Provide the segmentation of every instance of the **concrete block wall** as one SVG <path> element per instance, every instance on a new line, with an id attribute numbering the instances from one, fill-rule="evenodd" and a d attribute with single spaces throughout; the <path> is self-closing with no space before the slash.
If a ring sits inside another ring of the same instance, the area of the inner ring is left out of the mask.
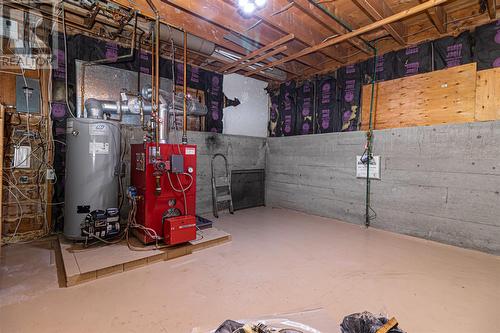
<path id="1" fill-rule="evenodd" d="M 372 181 L 372 206 L 378 216 L 371 222 L 373 227 L 500 255 L 500 121 L 453 125 L 418 127 L 374 131 L 374 155 L 381 155 L 382 165 L 382 179 Z M 363 225 L 364 221 L 366 181 L 355 177 L 355 156 L 363 153 L 365 142 L 365 132 L 352 132 L 276 138 L 268 138 L 268 149 L 266 165 L 266 201 L 268 205 L 283 207 Z"/>

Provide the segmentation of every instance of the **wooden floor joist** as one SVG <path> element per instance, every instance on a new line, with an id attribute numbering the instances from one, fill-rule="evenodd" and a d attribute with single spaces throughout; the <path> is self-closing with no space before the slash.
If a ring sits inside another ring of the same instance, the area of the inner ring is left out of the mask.
<path id="1" fill-rule="evenodd" d="M 393 15 L 365 26 L 319 44 L 306 48 L 299 52 L 290 56 L 278 60 L 264 66 L 254 71 L 249 72 L 244 75 L 249 76 L 257 74 L 261 71 L 290 61 L 291 61 L 315 52 L 327 47 L 343 42 L 360 35 L 367 33 L 376 29 L 411 16 L 420 13 L 440 4 L 447 2 L 449 0 L 429 0 L 429 1 Z"/>
<path id="2" fill-rule="evenodd" d="M 294 38 L 294 34 L 289 34 L 279 39 L 274 42 L 254 51 L 243 57 L 234 62 L 224 66 L 219 70 L 222 72 L 224 72 L 231 68 L 236 66 L 244 62 L 262 54 L 291 40 Z"/>

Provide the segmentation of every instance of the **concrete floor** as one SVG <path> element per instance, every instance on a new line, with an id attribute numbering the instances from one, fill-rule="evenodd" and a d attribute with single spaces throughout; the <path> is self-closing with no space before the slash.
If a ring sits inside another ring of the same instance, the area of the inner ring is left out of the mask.
<path id="1" fill-rule="evenodd" d="M 500 257 L 354 225 L 283 209 L 256 208 L 221 217 L 216 226 L 234 235 L 232 242 L 170 261 L 160 263 L 70 288 L 59 288 L 53 253 L 45 244 L 36 244 L 6 247 L 2 248 L 2 264 L 0 268 L 0 332 L 19 332 L 164 332 L 179 333 L 214 327 L 227 318 L 247 318 L 323 307 L 336 323 L 348 314 L 365 310 L 395 316 L 403 329 L 411 333 L 452 332 L 500 332 L 498 321 L 500 317 Z M 329 332 L 339 332 L 336 324 Z"/>

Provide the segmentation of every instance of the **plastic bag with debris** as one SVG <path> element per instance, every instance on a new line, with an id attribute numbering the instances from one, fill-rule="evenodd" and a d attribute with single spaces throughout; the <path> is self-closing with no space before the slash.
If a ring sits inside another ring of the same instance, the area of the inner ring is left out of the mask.
<path id="1" fill-rule="evenodd" d="M 213 333 L 321 333 L 321 332 L 307 325 L 282 318 L 277 318 L 275 319 L 271 319 L 254 321 L 250 321 L 243 323 L 231 320 L 227 320 L 218 327 Z"/>
<path id="2" fill-rule="evenodd" d="M 365 312 L 352 314 L 345 317 L 344 318 L 341 324 L 341 333 L 376 333 L 378 330 L 380 328 L 390 320 L 383 316 L 376 316 L 369 312 Z M 406 333 L 398 327 L 396 326 L 388 331 L 388 333 Z"/>

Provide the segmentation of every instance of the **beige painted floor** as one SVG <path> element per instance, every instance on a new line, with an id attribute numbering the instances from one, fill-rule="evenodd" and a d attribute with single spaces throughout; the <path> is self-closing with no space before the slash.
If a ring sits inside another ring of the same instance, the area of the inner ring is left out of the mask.
<path id="1" fill-rule="evenodd" d="M 180 333 L 214 326 L 228 318 L 244 318 L 323 307 L 338 324 L 346 314 L 365 310 L 396 316 L 403 328 L 409 332 L 444 333 L 500 332 L 500 257 L 353 225 L 282 209 L 258 208 L 238 212 L 233 216 L 225 215 L 218 220 L 217 226 L 233 235 L 232 242 L 167 262 L 160 263 L 67 289 L 58 288 L 53 253 L 43 243 L 3 248 L 0 272 L 0 332 L 159 332 Z M 329 332 L 339 332 L 336 324 Z"/>

